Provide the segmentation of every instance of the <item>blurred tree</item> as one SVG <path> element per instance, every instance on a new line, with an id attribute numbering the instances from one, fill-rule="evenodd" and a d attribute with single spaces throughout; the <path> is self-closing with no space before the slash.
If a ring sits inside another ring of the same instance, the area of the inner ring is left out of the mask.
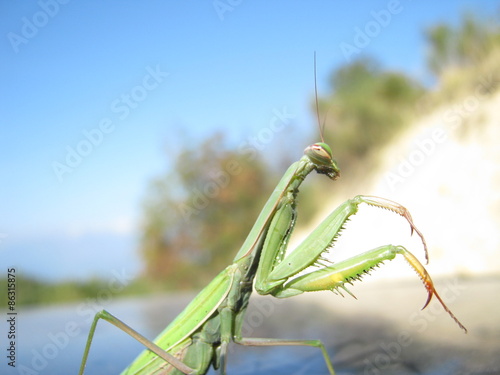
<path id="1" fill-rule="evenodd" d="M 427 30 L 425 34 L 429 45 L 428 60 L 428 64 L 429 68 L 435 75 L 439 75 L 444 68 L 446 66 L 450 65 L 454 58 L 453 55 L 453 31 L 448 25 L 440 24 Z"/>
<path id="2" fill-rule="evenodd" d="M 437 76 L 441 75 L 446 68 L 456 68 L 468 66 L 476 64 L 483 60 L 490 52 L 492 48 L 499 45 L 500 41 L 500 34 L 498 25 L 498 21 L 490 22 L 490 20 L 481 20 L 471 13 L 465 13 L 462 17 L 461 22 L 455 27 L 445 24 L 438 24 L 426 30 L 425 35 L 429 45 L 428 62 L 429 69 Z"/>
<path id="3" fill-rule="evenodd" d="M 227 148 L 224 144 L 223 136 L 217 134 L 197 145 L 191 144 L 179 153 L 172 172 L 152 183 L 144 208 L 144 219 L 141 252 L 146 263 L 145 275 L 151 280 L 164 282 L 171 288 L 182 289 L 203 286 L 230 262 L 243 242 L 276 181 L 271 181 L 269 168 L 257 157 L 257 153 L 240 152 Z"/>

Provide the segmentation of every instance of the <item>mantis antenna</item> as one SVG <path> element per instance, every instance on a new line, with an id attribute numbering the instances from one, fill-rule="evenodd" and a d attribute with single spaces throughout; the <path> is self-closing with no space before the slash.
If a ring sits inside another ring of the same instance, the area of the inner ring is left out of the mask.
<path id="1" fill-rule="evenodd" d="M 316 52 L 314 52 L 314 72 L 315 102 L 316 108 L 317 122 L 320 135 L 321 139 L 321 142 L 325 143 L 324 138 L 324 129 L 325 124 L 324 120 L 322 125 L 321 123 L 319 113 L 318 95 L 317 90 L 317 82 L 316 61 Z"/>

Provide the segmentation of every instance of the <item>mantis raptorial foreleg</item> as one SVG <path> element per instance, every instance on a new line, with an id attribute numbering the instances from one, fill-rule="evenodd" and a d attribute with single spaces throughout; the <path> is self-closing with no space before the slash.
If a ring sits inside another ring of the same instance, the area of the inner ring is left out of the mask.
<path id="1" fill-rule="evenodd" d="M 335 210 L 290 254 L 285 257 L 283 255 L 290 234 L 289 231 L 279 231 L 280 226 L 272 223 L 271 228 L 276 230 L 270 233 L 262 251 L 264 259 L 271 265 L 257 271 L 255 287 L 259 294 L 269 294 L 281 298 L 290 297 L 304 292 L 329 290 L 335 291 L 340 288 L 351 294 L 345 284 L 350 284 L 375 267 L 379 266 L 385 261 L 394 259 L 398 255 L 402 255 L 420 277 L 428 292 L 428 297 L 424 309 L 434 295 L 448 313 L 462 329 L 467 330 L 448 308 L 435 290 L 432 280 L 424 267 L 412 253 L 402 246 L 386 245 L 368 251 L 345 260 L 298 277 L 295 275 L 317 262 L 321 255 L 330 249 L 351 215 L 357 214 L 358 206 L 362 203 L 390 210 L 404 217 L 411 227 L 411 232 L 417 233 L 421 238 L 427 259 L 427 249 L 424 237 L 414 224 L 410 214 L 406 208 L 395 202 L 377 197 L 360 195 L 343 203 Z M 289 213 L 289 206 L 285 204 L 280 210 L 280 220 L 289 219 L 289 227 L 293 227 L 294 215 Z M 271 244 L 277 247 L 273 248 L 266 247 Z M 274 256 L 275 262 L 269 262 Z"/>

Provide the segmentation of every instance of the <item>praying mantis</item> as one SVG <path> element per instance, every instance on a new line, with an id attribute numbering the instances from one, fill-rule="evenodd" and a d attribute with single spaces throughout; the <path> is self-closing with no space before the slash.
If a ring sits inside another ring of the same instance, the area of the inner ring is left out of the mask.
<path id="1" fill-rule="evenodd" d="M 393 201 L 375 196 L 359 195 L 341 204 L 290 253 L 286 254 L 287 246 L 297 219 L 296 202 L 301 184 L 310 173 L 314 171 L 335 181 L 341 174 L 330 147 L 323 140 L 306 147 L 303 156 L 289 167 L 272 193 L 232 263 L 219 273 L 165 329 L 153 342 L 149 340 L 104 309 L 96 314 L 90 329 L 79 373 L 83 375 L 93 337 L 98 321 L 102 319 L 121 329 L 144 345 L 146 349 L 123 371 L 121 375 L 140 374 L 206 374 L 211 365 L 225 375 L 228 352 L 228 346 L 231 342 L 248 346 L 265 346 L 288 345 L 317 347 L 321 352 L 328 372 L 333 375 L 335 371 L 325 346 L 318 340 L 291 340 L 268 338 L 252 338 L 242 337 L 242 328 L 249 300 L 253 290 L 262 295 L 271 295 L 277 298 L 285 298 L 312 291 L 344 291 L 351 294 L 346 285 L 360 279 L 362 275 L 385 262 L 401 255 L 417 273 L 429 294 L 423 308 L 426 308 L 434 295 L 445 310 L 464 332 L 468 331 L 446 305 L 437 292 L 429 274 L 419 260 L 403 246 L 383 245 L 333 264 L 321 256 L 331 249 L 348 219 L 357 213 L 360 205 L 364 204 L 389 210 L 403 217 L 409 224 L 411 231 L 420 237 L 428 263 L 427 246 L 423 235 L 416 227 L 408 210 L 403 206 Z M 308 273 L 309 266 L 317 266 Z"/>

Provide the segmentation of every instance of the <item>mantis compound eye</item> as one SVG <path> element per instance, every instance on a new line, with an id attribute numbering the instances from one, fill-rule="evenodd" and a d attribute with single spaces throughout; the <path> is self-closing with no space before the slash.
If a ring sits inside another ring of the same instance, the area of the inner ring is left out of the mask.
<path id="1" fill-rule="evenodd" d="M 314 164 L 328 165 L 331 164 L 332 158 L 332 153 L 330 148 L 327 144 L 323 143 L 316 143 L 307 147 L 304 151 L 305 155 L 309 157 Z"/>
<path id="2" fill-rule="evenodd" d="M 307 156 L 314 165 L 317 172 L 321 174 L 325 174 L 333 180 L 340 176 L 340 170 L 336 162 L 333 158 L 331 148 L 325 143 L 320 143 L 316 143 L 309 146 L 304 150 L 305 155 Z"/>

